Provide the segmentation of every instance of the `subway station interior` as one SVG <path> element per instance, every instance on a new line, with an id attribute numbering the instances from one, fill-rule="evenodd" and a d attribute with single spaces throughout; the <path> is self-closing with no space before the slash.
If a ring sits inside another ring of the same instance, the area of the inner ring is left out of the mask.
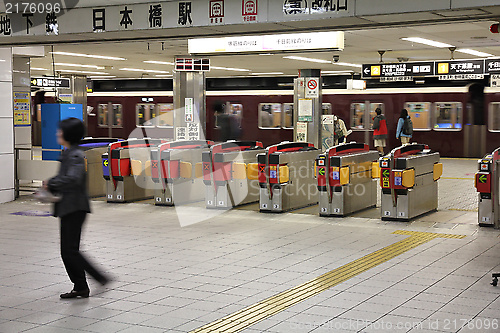
<path id="1" fill-rule="evenodd" d="M 81 332 L 316 332 L 499 332 L 500 326 L 500 2 L 496 0 L 185 0 L 90 0 L 22 1 L 0 2 L 0 195 L 0 332 L 60 333 Z M 83 255 L 91 263 L 81 269 L 85 288 L 77 278 L 69 256 L 66 230 L 77 224 L 74 212 L 84 214 L 71 255 Z M 72 120 L 84 125 L 83 132 L 65 127 Z M 87 214 L 74 191 L 80 191 L 91 212 Z M 55 178 L 66 181 L 58 191 Z"/>

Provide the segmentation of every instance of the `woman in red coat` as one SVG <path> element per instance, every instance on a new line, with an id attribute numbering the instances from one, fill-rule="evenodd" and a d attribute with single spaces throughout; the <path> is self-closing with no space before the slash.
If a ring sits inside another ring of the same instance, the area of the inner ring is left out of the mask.
<path id="1" fill-rule="evenodd" d="M 377 149 L 381 155 L 384 155 L 384 148 L 386 145 L 387 134 L 388 134 L 387 128 L 386 119 L 384 115 L 382 115 L 382 111 L 379 107 L 375 111 L 377 115 L 373 119 L 374 141 L 374 145 Z"/>

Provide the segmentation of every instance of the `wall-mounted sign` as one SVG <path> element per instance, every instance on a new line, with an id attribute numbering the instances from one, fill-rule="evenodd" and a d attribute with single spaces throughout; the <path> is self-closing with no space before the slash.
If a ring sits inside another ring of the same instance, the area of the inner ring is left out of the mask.
<path id="1" fill-rule="evenodd" d="M 14 106 L 13 104 L 14 120 L 14 127 L 26 126 L 31 126 L 30 107 L 30 102 L 31 98 L 29 92 L 14 92 L 13 94 Z"/>
<path id="2" fill-rule="evenodd" d="M 316 50 L 320 49 L 339 50 L 343 50 L 344 46 L 344 32 L 317 32 L 307 33 L 266 35 L 211 38 L 188 39 L 188 52 L 191 54 L 231 53 L 252 52 L 264 52 L 294 50 Z"/>
<path id="3" fill-rule="evenodd" d="M 364 64 L 362 68 L 362 74 L 363 78 L 371 78 L 394 77 L 402 77 L 425 76 L 430 76 L 434 75 L 434 62 L 411 62 L 407 63 L 397 63 L 375 64 Z"/>
<path id="4" fill-rule="evenodd" d="M 298 142 L 307 142 L 307 125 L 309 125 L 305 122 L 297 122 L 296 127 L 296 136 L 295 141 Z"/>
<path id="5" fill-rule="evenodd" d="M 31 85 L 32 87 L 45 88 L 70 88 L 70 79 L 68 78 L 57 78 L 45 77 L 43 78 L 31 78 Z"/>
<path id="6" fill-rule="evenodd" d="M 490 86 L 493 87 L 500 87 L 500 75 L 498 74 L 492 74 L 490 77 Z"/>
<path id="7" fill-rule="evenodd" d="M 185 98 L 185 121 L 188 122 L 193 122 L 194 120 L 194 99 L 192 98 Z"/>
<path id="8" fill-rule="evenodd" d="M 298 102 L 298 121 L 301 122 L 310 122 L 312 121 L 313 111 L 313 100 L 311 99 L 299 99 Z"/>
<path id="9" fill-rule="evenodd" d="M 307 78 L 306 81 L 305 98 L 318 98 L 319 96 L 319 78 Z"/>

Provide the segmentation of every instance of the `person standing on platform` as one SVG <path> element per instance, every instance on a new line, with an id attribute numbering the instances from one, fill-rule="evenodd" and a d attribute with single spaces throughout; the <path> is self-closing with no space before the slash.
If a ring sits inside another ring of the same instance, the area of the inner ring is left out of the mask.
<path id="1" fill-rule="evenodd" d="M 382 115 L 382 111 L 379 107 L 375 109 L 376 115 L 373 119 L 373 125 L 372 127 L 374 131 L 373 136 L 374 134 L 374 145 L 379 152 L 380 156 L 384 155 L 384 147 L 386 147 L 386 141 L 388 132 L 387 128 L 386 119 L 384 115 Z"/>
<path id="2" fill-rule="evenodd" d="M 413 126 L 411 118 L 408 114 L 408 112 L 406 109 L 402 109 L 398 122 L 396 132 L 396 138 L 401 140 L 401 144 L 404 145 L 410 143 L 410 141 L 412 137 L 413 130 Z"/>
<path id="3" fill-rule="evenodd" d="M 74 286 L 70 292 L 61 294 L 59 298 L 89 298 L 90 290 L 86 278 L 85 271 L 104 286 L 110 279 L 97 270 L 80 252 L 80 243 L 82 228 L 90 208 L 89 200 L 86 188 L 86 171 L 84 153 L 77 147 L 84 135 L 85 129 L 84 124 L 78 118 L 68 118 L 60 122 L 57 138 L 59 144 L 66 148 L 61 154 L 60 160 L 61 164 L 57 175 L 44 183 L 45 189 L 61 196 L 61 200 L 55 203 L 53 215 L 60 218 L 60 242 L 61 256 L 68 275 Z"/>

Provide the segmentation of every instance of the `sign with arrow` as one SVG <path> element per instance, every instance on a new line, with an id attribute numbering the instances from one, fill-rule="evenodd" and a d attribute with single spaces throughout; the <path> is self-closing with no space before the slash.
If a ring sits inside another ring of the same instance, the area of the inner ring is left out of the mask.
<path id="1" fill-rule="evenodd" d="M 479 182 L 484 184 L 485 183 L 486 183 L 488 179 L 487 175 L 483 174 L 479 176 L 478 179 Z"/>
<path id="2" fill-rule="evenodd" d="M 389 188 L 390 186 L 390 169 L 383 169 L 381 170 L 382 176 L 382 187 L 385 188 Z"/>

